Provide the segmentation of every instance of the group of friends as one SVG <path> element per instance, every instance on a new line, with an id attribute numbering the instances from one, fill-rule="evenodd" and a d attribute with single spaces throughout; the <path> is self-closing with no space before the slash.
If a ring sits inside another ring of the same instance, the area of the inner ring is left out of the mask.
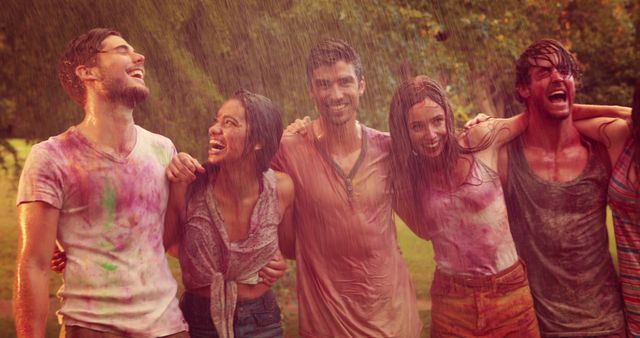
<path id="1" fill-rule="evenodd" d="M 402 82 L 393 95 L 389 111 L 389 134 L 361 125 L 355 117 L 367 84 L 359 55 L 346 41 L 325 38 L 311 49 L 307 63 L 308 90 L 320 115 L 315 120 L 296 124 L 285 135 L 278 107 L 266 97 L 241 89 L 220 106 L 208 131 L 207 163 L 203 165 L 187 153 L 178 153 L 170 140 L 135 125 L 132 112 L 150 93 L 144 81 L 144 58 L 116 31 L 97 27 L 71 41 L 59 61 L 59 79 L 67 94 L 85 110 L 83 122 L 32 147 L 20 179 L 17 201 L 20 232 L 14 298 L 14 313 L 18 337 L 43 337 L 47 313 L 51 254 L 58 245 L 64 252 L 64 283 L 59 292 L 61 337 L 282 337 L 280 309 L 270 286 L 286 272 L 286 257 L 296 261 L 299 331 L 301 337 L 419 337 L 422 330 L 415 293 L 397 242 L 394 212 L 421 238 L 432 241 L 437 267 L 431 288 L 431 337 L 640 337 L 640 204 L 638 139 L 640 90 L 636 89 L 633 108 L 574 104 L 577 61 L 557 40 L 538 40 L 525 50 L 516 63 L 516 92 L 525 112 L 509 118 L 478 117 L 464 130 L 456 130 L 453 110 L 441 85 L 423 74 Z M 607 201 L 613 210 L 620 271 L 618 278 L 609 253 L 605 217 Z M 169 270 L 165 250 L 179 257 L 185 291 L 179 302 L 176 298 L 177 284 Z"/>

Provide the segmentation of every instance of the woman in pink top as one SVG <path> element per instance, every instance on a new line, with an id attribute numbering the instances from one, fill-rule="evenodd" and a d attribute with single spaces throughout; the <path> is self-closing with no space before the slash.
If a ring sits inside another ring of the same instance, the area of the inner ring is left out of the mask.
<path id="1" fill-rule="evenodd" d="M 281 337 L 280 312 L 268 282 L 261 279 L 257 273 L 278 251 L 278 228 L 292 225 L 293 183 L 288 175 L 268 169 L 270 162 L 278 148 L 283 129 L 279 111 L 272 102 L 265 97 L 241 90 L 223 104 L 209 129 L 208 162 L 205 170 L 195 159 L 184 153 L 175 156 L 167 170 L 167 175 L 172 182 L 166 221 L 166 238 L 179 238 L 179 257 L 186 291 L 181 300 L 181 307 L 192 337 Z M 290 239 L 282 238 L 281 245 L 292 243 Z"/>
<path id="2" fill-rule="evenodd" d="M 436 82 L 425 76 L 420 76 L 403 84 L 396 91 L 392 100 L 389 119 L 395 171 L 396 210 L 415 233 L 433 243 L 437 268 L 431 289 L 432 305 L 431 336 L 492 337 L 516 336 L 521 337 L 538 337 L 539 332 L 524 265 L 518 258 L 509 227 L 503 193 L 497 170 L 499 148 L 523 131 L 527 122 L 527 115 L 523 114 L 507 119 L 493 119 L 473 127 L 461 134 L 456 134 L 453 113 L 443 90 Z"/>

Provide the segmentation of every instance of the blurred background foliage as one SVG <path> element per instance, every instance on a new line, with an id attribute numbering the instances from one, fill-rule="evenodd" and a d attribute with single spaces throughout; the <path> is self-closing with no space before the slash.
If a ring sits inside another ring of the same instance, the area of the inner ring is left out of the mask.
<path id="1" fill-rule="evenodd" d="M 500 116 L 522 110 L 513 95 L 515 59 L 532 41 L 549 36 L 560 40 L 575 53 L 584 71 L 577 101 L 587 103 L 630 105 L 633 83 L 640 73 L 640 0 L 574 0 L 552 1 L 526 0 L 453 0 L 449 1 L 407 0 L 243 0 L 215 1 L 193 0 L 171 1 L 98 0 L 94 1 L 64 0 L 4 0 L 0 12 L 0 151 L 5 155 L 13 150 L 5 139 L 17 137 L 36 140 L 57 134 L 81 120 L 83 113 L 65 94 L 57 80 L 57 59 L 68 41 L 93 27 L 110 27 L 120 31 L 129 42 L 146 56 L 146 82 L 151 90 L 150 98 L 134 112 L 137 123 L 172 139 L 180 150 L 203 156 L 206 148 L 205 135 L 213 115 L 224 99 L 241 87 L 266 95 L 281 106 L 285 124 L 303 115 L 316 115 L 308 93 L 305 65 L 308 49 L 323 37 L 338 37 L 348 41 L 360 52 L 364 65 L 367 88 L 358 119 L 373 127 L 386 130 L 388 106 L 393 90 L 403 78 L 417 74 L 426 74 L 437 79 L 447 88 L 459 121 L 463 121 L 479 112 Z"/>

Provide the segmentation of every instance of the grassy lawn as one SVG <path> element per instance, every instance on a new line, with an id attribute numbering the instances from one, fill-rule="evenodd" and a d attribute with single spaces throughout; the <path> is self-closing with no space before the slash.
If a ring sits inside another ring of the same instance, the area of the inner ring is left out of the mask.
<path id="1" fill-rule="evenodd" d="M 15 259 L 17 243 L 17 233 L 15 199 L 18 178 L 11 172 L 0 170 L 0 234 L 0 298 L 0 302 L 7 302 L 11 297 L 11 290 L 15 269 Z M 431 244 L 413 235 L 404 224 L 399 223 L 397 227 L 399 244 L 410 273 L 419 301 L 423 303 L 429 301 L 429 291 L 435 266 Z M 289 271 L 286 276 L 279 281 L 275 288 L 283 313 L 283 321 L 286 337 L 297 337 L 297 321 L 295 287 L 295 265 L 291 262 Z M 9 313 L 0 313 L 0 337 L 15 337 L 15 330 Z M 180 287 L 178 294 L 182 293 L 181 277 L 178 263 L 175 258 L 169 256 L 169 262 Z M 53 298 L 61 283 L 61 278 L 52 272 L 49 295 Z M 58 337 L 58 324 L 52 316 L 47 325 L 47 337 Z M 19 149 L 20 157 L 24 159 L 30 147 L 22 141 L 14 139 L 11 143 Z M 427 338 L 428 332 L 430 312 L 426 310 L 421 310 L 420 314 L 426 326 L 422 336 Z M 610 212 L 607 219 L 611 247 L 614 258 L 616 258 Z M 7 164 L 12 166 L 12 159 L 7 157 Z"/>

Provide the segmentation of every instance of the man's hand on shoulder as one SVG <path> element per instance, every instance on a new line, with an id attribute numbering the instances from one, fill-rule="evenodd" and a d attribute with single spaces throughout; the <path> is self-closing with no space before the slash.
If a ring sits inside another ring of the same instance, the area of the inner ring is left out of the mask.
<path id="1" fill-rule="evenodd" d="M 480 113 L 465 123 L 464 128 L 466 130 L 470 128 L 485 122 L 493 118 L 493 117 L 490 116 L 483 113 Z"/>
<path id="2" fill-rule="evenodd" d="M 309 116 L 306 116 L 301 119 L 297 119 L 286 127 L 285 131 L 285 135 L 291 135 L 295 134 L 306 135 L 306 126 L 307 126 L 312 122 Z"/>

